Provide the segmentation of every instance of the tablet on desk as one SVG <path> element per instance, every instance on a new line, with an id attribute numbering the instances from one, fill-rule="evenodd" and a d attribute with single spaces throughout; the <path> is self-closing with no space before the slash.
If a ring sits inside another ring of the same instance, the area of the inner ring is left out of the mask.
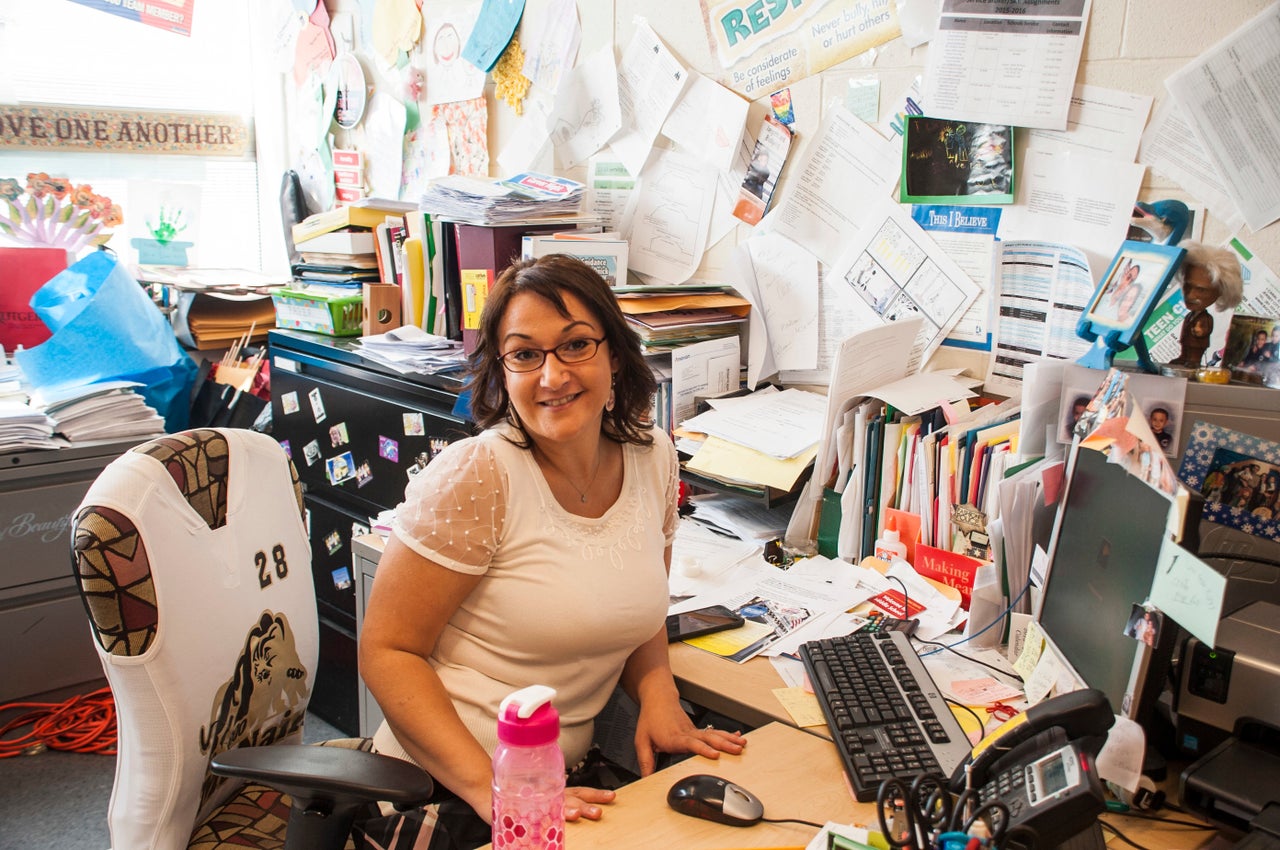
<path id="1" fill-rule="evenodd" d="M 735 628 L 742 626 L 744 622 L 743 618 L 732 610 L 722 605 L 715 605 L 679 614 L 668 615 L 666 622 L 668 641 L 673 642 Z"/>

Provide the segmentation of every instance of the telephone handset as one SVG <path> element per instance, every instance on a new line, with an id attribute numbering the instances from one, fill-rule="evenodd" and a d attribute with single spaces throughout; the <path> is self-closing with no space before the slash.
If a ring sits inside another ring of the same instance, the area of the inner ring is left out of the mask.
<path id="1" fill-rule="evenodd" d="M 1082 831 L 1106 808 L 1102 783 L 1094 768 L 1094 760 L 1115 717 L 1104 694 L 1092 688 L 1064 694 L 1043 702 L 1014 717 L 985 738 L 951 776 L 951 790 L 972 800 L 977 807 L 998 800 L 1009 810 L 1010 820 L 1004 831 L 1017 841 L 1019 832 L 1031 836 L 1034 846 L 1053 847 Z"/>

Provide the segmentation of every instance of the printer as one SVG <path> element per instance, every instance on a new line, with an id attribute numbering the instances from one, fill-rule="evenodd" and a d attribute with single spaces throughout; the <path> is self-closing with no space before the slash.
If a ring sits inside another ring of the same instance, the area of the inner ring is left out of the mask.
<path id="1" fill-rule="evenodd" d="M 1228 738 L 1240 718 L 1252 718 L 1272 726 L 1280 727 L 1280 605 L 1267 601 L 1255 601 L 1224 617 L 1219 623 L 1216 648 L 1193 638 L 1188 639 L 1182 654 L 1175 704 L 1177 744 L 1184 753 L 1194 757 L 1203 755 Z"/>

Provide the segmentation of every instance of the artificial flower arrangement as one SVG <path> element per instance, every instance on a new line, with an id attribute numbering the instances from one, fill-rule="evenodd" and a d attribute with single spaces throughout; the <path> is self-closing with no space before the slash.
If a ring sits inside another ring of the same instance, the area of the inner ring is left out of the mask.
<path id="1" fill-rule="evenodd" d="M 51 177 L 45 173 L 28 173 L 25 191 L 14 178 L 0 178 L 0 198 L 5 202 L 0 211 L 0 234 L 30 246 L 60 248 L 74 252 L 88 245 L 103 245 L 113 236 L 109 229 L 123 223 L 122 209 L 107 197 L 95 194 L 89 184 L 74 185 L 66 178 Z"/>

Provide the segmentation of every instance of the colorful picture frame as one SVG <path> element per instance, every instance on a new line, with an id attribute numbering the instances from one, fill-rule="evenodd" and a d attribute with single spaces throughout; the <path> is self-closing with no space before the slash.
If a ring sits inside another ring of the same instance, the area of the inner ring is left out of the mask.
<path id="1" fill-rule="evenodd" d="M 904 121 L 900 200 L 905 203 L 969 205 L 1011 204 L 1014 200 L 1015 186 L 1014 130 L 1012 126 L 948 120 L 909 114 Z"/>
<path id="2" fill-rule="evenodd" d="M 1197 420 L 1194 424 L 1178 477 L 1188 487 L 1202 494 L 1206 500 L 1201 518 L 1273 541 L 1280 541 L 1280 444 Z"/>
<path id="3" fill-rule="evenodd" d="M 1153 373 L 1159 371 L 1151 359 L 1141 332 L 1149 315 L 1166 291 L 1185 254 L 1185 248 L 1126 239 L 1121 245 L 1077 323 L 1077 335 L 1093 343 L 1094 347 L 1077 361 L 1082 365 L 1099 369 L 1109 369 L 1114 355 L 1131 347 L 1136 351 L 1138 361 L 1144 370 Z"/>

